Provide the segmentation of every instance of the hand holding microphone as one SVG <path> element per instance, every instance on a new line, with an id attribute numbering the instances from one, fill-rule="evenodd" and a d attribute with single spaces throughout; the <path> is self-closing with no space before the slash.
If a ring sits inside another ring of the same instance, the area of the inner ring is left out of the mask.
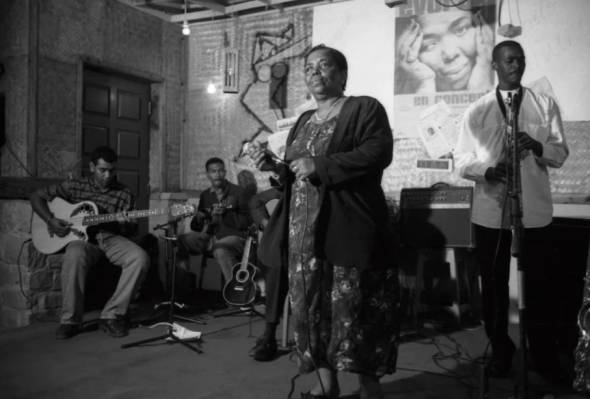
<path id="1" fill-rule="evenodd" d="M 248 153 L 257 168 L 262 171 L 271 171 L 275 173 L 279 173 L 281 168 L 281 164 L 288 164 L 286 161 L 282 160 L 269 150 L 265 148 L 258 141 L 254 141 L 245 146 L 245 152 Z"/>

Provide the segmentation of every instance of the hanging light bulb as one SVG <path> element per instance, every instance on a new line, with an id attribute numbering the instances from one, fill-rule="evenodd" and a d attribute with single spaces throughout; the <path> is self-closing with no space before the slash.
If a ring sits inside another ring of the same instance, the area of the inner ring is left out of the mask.
<path id="1" fill-rule="evenodd" d="M 188 23 L 185 21 L 182 26 L 183 27 L 182 31 L 183 35 L 187 35 L 186 36 L 190 35 L 190 29 Z"/>
<path id="2" fill-rule="evenodd" d="M 190 29 L 187 20 L 186 16 L 187 12 L 187 1 L 185 0 L 184 3 L 184 21 L 182 27 L 183 28 L 182 31 L 183 35 L 187 36 L 190 35 Z"/>
<path id="3" fill-rule="evenodd" d="M 211 82 L 208 86 L 207 91 L 208 93 L 212 94 L 216 92 L 216 89 L 214 84 L 212 83 Z"/>

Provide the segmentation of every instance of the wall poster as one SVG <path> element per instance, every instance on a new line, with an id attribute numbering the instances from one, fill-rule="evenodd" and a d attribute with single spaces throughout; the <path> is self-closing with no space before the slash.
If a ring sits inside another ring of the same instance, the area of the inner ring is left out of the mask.
<path id="1" fill-rule="evenodd" d="M 496 0 L 410 0 L 400 7 L 396 18 L 395 41 L 394 126 L 397 137 L 414 137 L 418 135 L 417 123 L 422 112 L 440 101 L 446 102 L 455 116 L 461 115 L 470 104 L 494 88 L 494 72 L 491 66 L 492 52 L 495 42 Z"/>

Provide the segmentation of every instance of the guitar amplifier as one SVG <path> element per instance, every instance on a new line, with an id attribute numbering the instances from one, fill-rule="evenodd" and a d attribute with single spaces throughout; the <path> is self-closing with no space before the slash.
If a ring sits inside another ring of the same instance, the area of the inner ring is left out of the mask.
<path id="1" fill-rule="evenodd" d="M 473 187 L 441 187 L 437 188 L 416 188 L 402 189 L 400 198 L 401 218 L 401 244 L 410 247 L 434 247 L 438 248 L 451 247 L 462 247 L 471 248 L 475 246 L 473 229 L 471 222 L 471 215 L 473 191 Z"/>

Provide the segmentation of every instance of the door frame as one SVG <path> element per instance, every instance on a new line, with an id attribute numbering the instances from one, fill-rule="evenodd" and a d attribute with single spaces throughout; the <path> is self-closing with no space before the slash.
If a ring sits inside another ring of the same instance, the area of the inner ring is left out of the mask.
<path id="1" fill-rule="evenodd" d="M 160 99 L 164 99 L 166 81 L 162 76 L 143 71 L 136 70 L 132 68 L 114 63 L 105 62 L 93 57 L 87 56 L 79 56 L 77 60 L 77 83 L 76 136 L 76 149 L 77 159 L 81 159 L 82 155 L 83 89 L 84 69 L 89 67 L 92 69 L 108 74 L 114 74 L 122 77 L 145 82 L 150 85 L 150 102 L 154 102 L 153 100 L 154 96 Z M 165 126 L 165 112 L 161 112 L 162 108 L 162 101 L 154 105 L 160 109 L 152 110 L 150 118 L 154 117 L 158 118 L 157 123 L 149 123 L 149 141 L 150 139 L 148 166 L 149 173 L 148 180 L 151 183 L 156 176 L 152 176 L 152 170 L 151 159 L 155 158 L 160 160 L 158 169 L 159 179 L 159 191 L 164 192 L 167 186 L 166 177 L 166 162 L 164 162 L 165 153 L 166 137 L 160 129 L 161 126 Z M 82 165 L 78 164 L 78 172 L 81 177 Z M 152 192 L 147 200 L 152 199 Z"/>

